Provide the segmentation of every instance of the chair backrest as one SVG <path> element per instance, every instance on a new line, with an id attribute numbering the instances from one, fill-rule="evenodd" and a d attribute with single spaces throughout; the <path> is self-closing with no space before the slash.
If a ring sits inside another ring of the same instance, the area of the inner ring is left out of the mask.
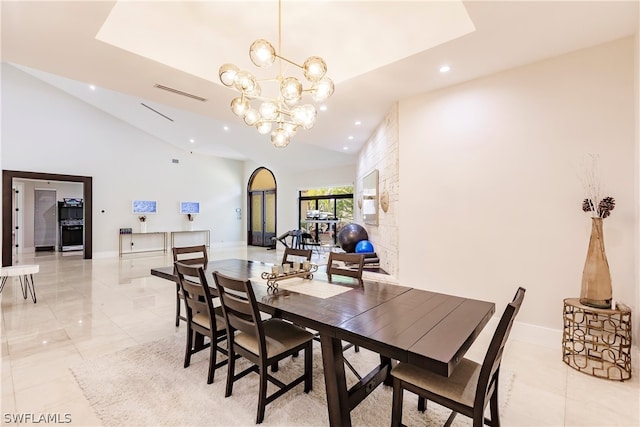
<path id="1" fill-rule="evenodd" d="M 329 281 L 332 281 L 332 275 L 338 275 L 352 277 L 357 279 L 362 286 L 363 283 L 362 276 L 364 265 L 364 255 L 355 253 L 346 253 L 330 252 L 328 258 L 326 270 Z M 339 262 L 346 264 L 342 267 L 337 264 Z"/>
<path id="2" fill-rule="evenodd" d="M 187 318 L 190 322 L 196 314 L 201 313 L 207 315 L 210 320 L 210 325 L 213 330 L 216 330 L 215 315 L 210 289 L 202 265 L 194 266 L 175 261 L 174 266 L 175 273 L 186 303 L 187 314 Z"/>
<path id="3" fill-rule="evenodd" d="M 312 250 L 302 249 L 297 249 L 286 247 L 281 263 L 282 265 L 287 264 L 291 265 L 295 262 L 310 261 L 312 256 Z"/>
<path id="4" fill-rule="evenodd" d="M 244 281 L 227 276 L 214 270 L 213 276 L 219 295 L 226 323 L 228 337 L 233 337 L 236 330 L 251 335 L 259 342 L 260 356 L 266 358 L 266 344 L 263 326 L 259 310 L 250 280 Z"/>
<path id="5" fill-rule="evenodd" d="M 195 245 L 197 246 L 177 247 L 173 247 L 172 250 L 174 263 L 179 262 L 189 265 L 202 265 L 206 271 L 208 260 L 207 250 L 205 245 Z"/>
<path id="6" fill-rule="evenodd" d="M 526 289 L 519 287 L 512 301 L 506 307 L 495 331 L 483 362 L 479 377 L 474 404 L 474 410 L 484 412 L 489 397 L 497 385 L 499 370 L 505 345 L 511 330 L 515 318 L 520 309 L 525 295 Z"/>

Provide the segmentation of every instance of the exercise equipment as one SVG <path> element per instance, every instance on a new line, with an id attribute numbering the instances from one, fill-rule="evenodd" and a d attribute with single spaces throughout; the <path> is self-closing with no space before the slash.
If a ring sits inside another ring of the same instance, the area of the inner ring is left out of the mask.
<path id="1" fill-rule="evenodd" d="M 374 252 L 374 248 L 372 244 L 369 240 L 360 240 L 355 246 L 355 252 L 358 253 L 372 253 Z"/>
<path id="2" fill-rule="evenodd" d="M 358 242 L 365 240 L 368 240 L 368 234 L 364 228 L 360 224 L 351 223 L 346 225 L 342 228 L 338 234 L 338 242 L 343 250 L 348 253 L 353 253 Z"/>

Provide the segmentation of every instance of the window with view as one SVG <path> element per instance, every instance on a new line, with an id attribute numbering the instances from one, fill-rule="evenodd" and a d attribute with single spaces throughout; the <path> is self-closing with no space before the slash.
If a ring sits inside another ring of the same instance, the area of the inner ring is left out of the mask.
<path id="1" fill-rule="evenodd" d="M 338 187 L 302 190 L 299 197 L 299 227 L 315 244 L 326 245 L 336 245 L 338 232 L 347 224 L 353 222 L 353 185 L 344 187 Z"/>

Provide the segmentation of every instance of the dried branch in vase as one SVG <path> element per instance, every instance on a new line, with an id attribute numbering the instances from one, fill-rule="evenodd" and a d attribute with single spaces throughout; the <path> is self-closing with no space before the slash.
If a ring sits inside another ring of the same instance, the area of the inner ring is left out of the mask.
<path id="1" fill-rule="evenodd" d="M 590 154 L 589 156 L 590 160 L 589 164 L 583 164 L 584 174 L 581 179 L 587 193 L 588 197 L 583 200 L 582 205 L 582 210 L 587 213 L 591 213 L 591 217 L 596 218 L 607 218 L 615 206 L 615 198 L 608 196 L 600 199 L 600 179 L 598 165 L 598 155 Z"/>

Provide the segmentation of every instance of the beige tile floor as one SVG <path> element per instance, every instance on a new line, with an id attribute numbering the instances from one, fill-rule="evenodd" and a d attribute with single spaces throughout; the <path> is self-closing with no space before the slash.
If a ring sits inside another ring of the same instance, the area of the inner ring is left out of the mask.
<path id="1" fill-rule="evenodd" d="M 82 360 L 89 359 L 172 334 L 175 304 L 174 288 L 164 280 L 149 275 L 149 268 L 171 264 L 170 256 L 162 254 L 129 255 L 122 259 L 116 258 L 85 260 L 77 253 L 39 253 L 20 256 L 19 263 L 40 265 L 40 273 L 35 276 L 38 303 L 22 299 L 18 282 L 9 281 L 1 296 L 1 379 L 2 383 L 1 408 L 3 425 L 15 425 L 11 417 L 18 414 L 70 414 L 72 426 L 97 426 L 101 424 L 70 372 L 69 367 Z M 594 378 L 571 369 L 561 361 L 561 348 L 546 348 L 512 338 L 507 347 L 503 362 L 503 370 L 515 373 L 501 418 L 504 426 L 640 426 L 640 390 L 638 378 L 638 354 L 634 354 L 634 374 L 631 380 L 621 383 Z M 212 250 L 210 259 L 241 258 L 277 263 L 283 252 L 256 248 L 238 247 Z M 486 347 L 490 333 L 485 331 L 467 355 L 477 360 Z"/>

